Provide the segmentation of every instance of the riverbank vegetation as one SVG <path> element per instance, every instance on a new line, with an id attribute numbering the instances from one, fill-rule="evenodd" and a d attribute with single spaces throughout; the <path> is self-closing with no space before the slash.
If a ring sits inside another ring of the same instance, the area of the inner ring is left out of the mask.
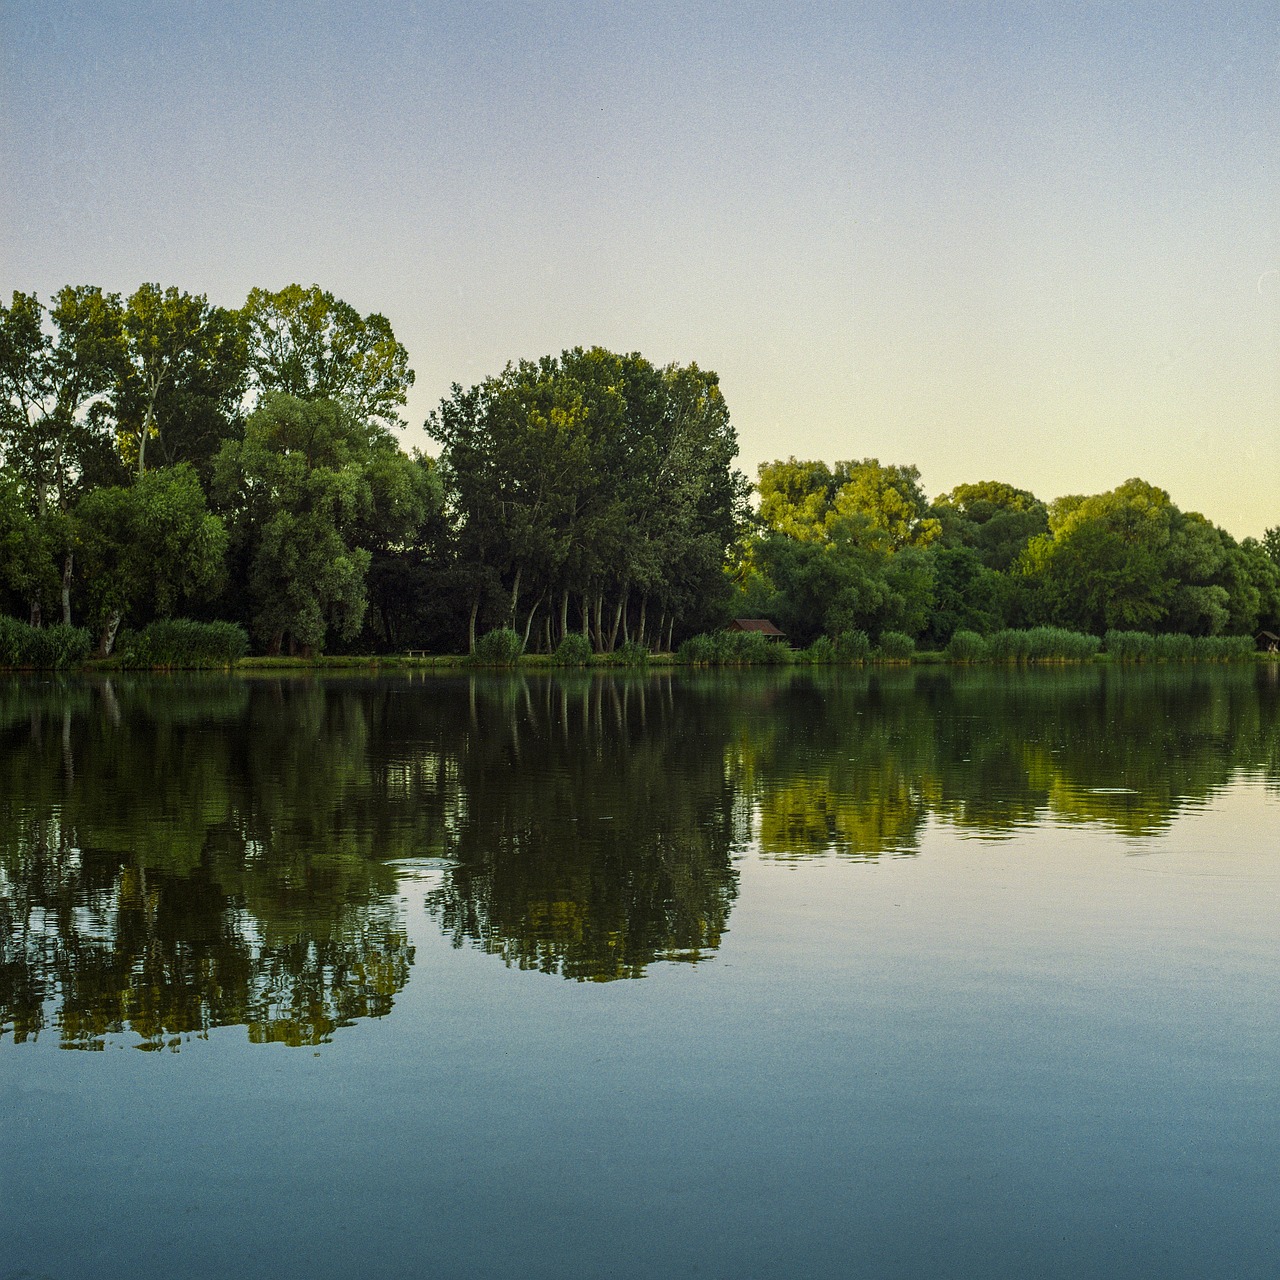
<path id="1" fill-rule="evenodd" d="M 264 656 L 467 654 L 480 665 L 508 665 L 534 654 L 563 667 L 601 661 L 632 666 L 661 651 L 695 664 L 910 660 L 926 652 L 964 661 L 1088 660 L 1101 646 L 1123 662 L 1243 655 L 1261 632 L 1280 633 L 1280 527 L 1241 542 L 1138 478 L 1107 492 L 1047 500 L 998 480 L 963 484 L 930 500 L 913 465 L 788 459 L 762 465 L 754 491 L 735 466 L 737 439 L 714 372 L 591 348 L 516 362 L 468 389 L 456 384 L 425 423 L 439 455 L 406 452 L 396 438 L 414 372 L 386 317 L 360 312 L 317 286 L 252 291 L 241 308 L 224 308 L 172 287 L 144 284 L 127 297 L 71 285 L 47 301 L 16 291 L 0 318 L 0 666 L 72 666 L 90 653 L 133 666 L 228 665 L 248 649 Z M 773 619 L 787 642 L 721 632 L 732 617 Z"/>

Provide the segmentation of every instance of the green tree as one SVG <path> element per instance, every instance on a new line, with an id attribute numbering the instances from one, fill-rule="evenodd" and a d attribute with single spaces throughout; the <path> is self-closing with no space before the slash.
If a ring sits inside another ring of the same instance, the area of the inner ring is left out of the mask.
<path id="1" fill-rule="evenodd" d="M 1046 506 L 1030 492 L 998 481 L 986 481 L 958 485 L 935 500 L 932 513 L 942 525 L 942 540 L 948 545 L 972 548 L 987 568 L 1002 571 L 1009 569 L 1031 538 L 1048 532 L 1048 515 Z"/>
<path id="2" fill-rule="evenodd" d="M 250 370 L 259 395 L 277 391 L 300 399 L 341 401 L 354 418 L 375 420 L 387 426 L 403 425 L 400 413 L 414 380 L 406 349 L 396 340 L 389 320 L 377 313 L 361 317 L 354 308 L 313 284 L 309 289 L 292 283 L 276 292 L 253 288 L 242 311 L 248 333 Z"/>
<path id="3" fill-rule="evenodd" d="M 245 385 L 245 344 L 241 322 L 236 313 L 209 304 L 204 295 L 194 295 L 151 283 L 142 285 L 127 301 L 124 316 L 125 350 L 111 402 L 121 453 L 141 477 L 146 471 L 148 443 L 154 440 L 165 463 L 189 462 L 207 473 L 213 456 L 232 426 Z"/>
<path id="4" fill-rule="evenodd" d="M 169 616 L 181 604 L 217 590 L 224 573 L 227 536 L 222 520 L 209 512 L 198 478 L 189 466 L 181 465 L 142 475 L 133 485 L 101 487 L 84 496 L 75 513 L 75 540 L 86 584 L 90 618 L 99 628 L 99 655 L 110 654 L 123 619 L 141 620 L 146 616 Z"/>
<path id="5" fill-rule="evenodd" d="M 357 418 L 345 405 L 329 400 L 306 401 L 273 392 L 247 420 L 243 440 L 227 441 L 216 460 L 214 489 L 221 510 L 228 514 L 235 558 L 246 577 L 254 633 L 275 653 L 284 643 L 310 651 L 321 650 L 329 633 L 348 639 L 358 633 L 367 607 L 366 580 L 374 548 L 387 548 L 409 539 L 427 516 L 432 490 L 429 470 L 402 454 L 386 427 Z"/>

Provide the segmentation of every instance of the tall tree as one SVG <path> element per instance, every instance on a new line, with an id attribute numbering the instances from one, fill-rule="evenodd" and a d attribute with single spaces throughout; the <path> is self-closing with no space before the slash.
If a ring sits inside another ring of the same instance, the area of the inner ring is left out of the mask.
<path id="1" fill-rule="evenodd" d="M 124 316 L 125 349 L 112 404 L 121 449 L 140 477 L 146 470 L 148 445 L 153 439 L 165 462 L 187 461 L 206 470 L 237 411 L 244 386 L 246 353 L 241 323 L 236 313 L 209 304 L 206 297 L 151 283 L 142 285 L 127 301 Z"/>
<path id="2" fill-rule="evenodd" d="M 250 370 L 259 395 L 275 391 L 306 400 L 329 399 L 342 402 L 356 418 L 376 420 L 388 426 L 404 425 L 400 413 L 414 380 L 406 349 L 397 341 L 388 318 L 376 313 L 362 317 L 353 307 L 314 284 L 308 288 L 293 283 L 275 292 L 253 288 L 242 311 L 247 325 Z"/>
<path id="3" fill-rule="evenodd" d="M 426 516 L 430 500 L 430 477 L 422 466 L 401 453 L 386 427 L 355 417 L 345 405 L 329 400 L 306 401 L 272 392 L 246 422 L 244 438 L 225 443 L 215 464 L 214 492 L 231 525 L 233 552 L 247 577 L 254 633 L 275 653 L 284 644 L 318 652 L 330 632 L 347 639 L 358 633 L 367 605 L 365 581 L 373 549 L 407 541 Z"/>

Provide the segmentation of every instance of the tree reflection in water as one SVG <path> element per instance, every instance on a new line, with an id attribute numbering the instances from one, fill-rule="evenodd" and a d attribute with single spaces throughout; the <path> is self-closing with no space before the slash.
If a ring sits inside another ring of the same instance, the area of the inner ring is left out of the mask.
<path id="1" fill-rule="evenodd" d="M 915 853 L 931 820 L 961 833 L 1000 837 L 1044 822 L 1100 824 L 1126 838 L 1153 834 L 1244 772 L 1280 784 L 1280 668 L 1231 668 L 837 671 L 293 680 L 127 678 L 0 682 L 0 1029 L 19 1041 L 49 1030 L 67 1047 L 97 1048 L 127 1032 L 144 1048 L 170 1047 L 222 1025 L 243 1025 L 254 1042 L 320 1043 L 351 1022 L 388 1013 L 412 966 L 394 861 L 426 855 L 447 859 L 426 909 L 456 946 L 474 946 L 513 965 L 586 981 L 638 977 L 657 961 L 697 962 L 719 948 L 738 888 L 737 856 L 870 858 Z"/>

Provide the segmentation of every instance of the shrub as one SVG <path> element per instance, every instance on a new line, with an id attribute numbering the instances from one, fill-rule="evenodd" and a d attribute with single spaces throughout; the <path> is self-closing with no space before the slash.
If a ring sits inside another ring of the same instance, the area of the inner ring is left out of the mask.
<path id="1" fill-rule="evenodd" d="M 680 662 L 696 665 L 778 665 L 788 662 L 796 655 L 785 643 L 772 641 L 757 632 L 718 632 L 691 637 L 681 645 L 677 655 Z"/>
<path id="2" fill-rule="evenodd" d="M 1111 630 L 1105 637 L 1106 649 L 1115 662 L 1134 663 L 1161 661 L 1226 661 L 1248 659 L 1254 655 L 1255 647 L 1251 637 L 1232 636 L 1195 637 L 1179 633 L 1154 635 L 1140 632 Z"/>
<path id="3" fill-rule="evenodd" d="M 648 665 L 649 650 L 641 643 L 635 640 L 626 642 L 615 650 L 608 656 L 608 662 L 612 665 L 635 667 Z"/>
<path id="4" fill-rule="evenodd" d="M 842 661 L 853 662 L 862 662 L 867 660 L 871 651 L 871 645 L 870 640 L 866 632 L 861 630 L 847 630 L 840 633 L 836 640 L 836 646 L 837 652 Z"/>
<path id="5" fill-rule="evenodd" d="M 881 634 L 875 655 L 881 659 L 889 661 L 909 661 L 915 650 L 915 641 L 910 635 L 895 631 L 886 631 Z"/>
<path id="6" fill-rule="evenodd" d="M 1097 653 L 1101 643 L 1097 637 L 1054 627 L 1038 627 L 1025 630 L 1008 629 L 996 632 L 987 638 L 989 656 L 996 661 L 1019 662 L 1069 661 L 1087 661 Z"/>
<path id="7" fill-rule="evenodd" d="M 587 637 L 577 632 L 572 632 L 565 635 L 552 656 L 551 661 L 553 665 L 564 667 L 582 667 L 590 664 L 593 656 L 593 646 Z"/>
<path id="8" fill-rule="evenodd" d="M 0 618 L 0 666 L 42 669 L 62 669 L 81 662 L 87 657 L 92 646 L 88 630 L 58 624 L 36 629 L 19 620 L 5 616 Z"/>
<path id="9" fill-rule="evenodd" d="M 469 660 L 476 665 L 504 667 L 515 666 L 523 651 L 523 641 L 517 632 L 509 628 L 503 628 L 490 631 L 478 639 L 474 652 Z"/>
<path id="10" fill-rule="evenodd" d="M 117 644 L 117 654 L 123 666 L 139 668 L 176 668 L 187 669 L 222 668 L 231 666 L 246 654 L 249 646 L 247 634 L 241 626 L 228 622 L 205 623 L 186 619 L 167 619 L 154 621 L 139 633 L 126 633 Z"/>
<path id="11" fill-rule="evenodd" d="M 969 630 L 957 630 L 946 647 L 946 653 L 950 661 L 964 663 L 980 662 L 988 658 L 988 645 L 984 638 L 977 633 Z"/>
<path id="12" fill-rule="evenodd" d="M 824 635 L 818 637 L 803 655 L 804 659 L 811 664 L 818 665 L 828 665 L 836 662 L 838 657 L 836 643 L 830 638 Z"/>

